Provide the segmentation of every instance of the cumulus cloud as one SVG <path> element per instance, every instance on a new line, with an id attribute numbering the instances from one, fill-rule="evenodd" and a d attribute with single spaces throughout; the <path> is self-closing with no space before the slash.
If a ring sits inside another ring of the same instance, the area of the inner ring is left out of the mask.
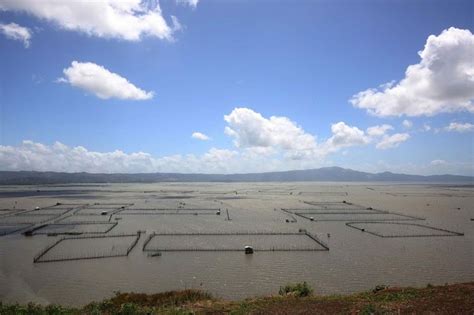
<path id="1" fill-rule="evenodd" d="M 192 8 L 196 8 L 198 4 L 199 0 L 176 0 L 177 3 L 182 5 L 186 5 L 192 7 Z"/>
<path id="2" fill-rule="evenodd" d="M 44 0 L 40 1 L 32 0 L 2 0 L 0 3 L 0 10 L 7 10 L 25 12 L 38 18 L 52 22 L 62 28 L 67 30 L 78 31 L 92 36 L 108 38 L 116 38 L 131 41 L 138 41 L 144 36 L 156 37 L 160 39 L 172 40 L 173 29 L 168 25 L 162 14 L 158 1 L 126 0 L 105 0 L 83 1 L 55 0 Z"/>
<path id="3" fill-rule="evenodd" d="M 238 147 L 276 147 L 285 150 L 310 150 L 316 148 L 316 140 L 314 136 L 306 132 L 294 122 L 286 117 L 271 116 L 270 118 L 266 118 L 249 108 L 235 108 L 229 115 L 225 115 L 224 119 L 228 124 L 225 129 L 226 134 L 234 138 L 234 144 Z"/>
<path id="4" fill-rule="evenodd" d="M 280 153 L 293 160 L 312 159 L 322 159 L 327 155 L 338 151 L 344 148 L 367 145 L 378 138 L 384 137 L 376 147 L 382 149 L 398 146 L 402 142 L 408 139 L 408 134 L 397 134 L 390 136 L 386 133 L 394 128 L 390 125 L 386 124 L 369 127 L 367 133 L 357 127 L 349 125 L 342 121 L 331 125 L 331 136 L 324 141 L 317 142 L 316 136 L 308 133 L 301 127 L 286 117 L 273 116 L 266 118 L 249 108 L 235 108 L 229 115 L 225 115 L 224 119 L 228 124 L 225 129 L 225 133 L 234 139 L 234 145 L 238 148 L 259 148 L 263 152 L 275 154 Z"/>
<path id="5" fill-rule="evenodd" d="M 457 132 L 461 133 L 474 131 L 474 124 L 469 123 L 465 123 L 451 122 L 448 126 L 444 128 L 446 131 L 453 132 Z"/>
<path id="6" fill-rule="evenodd" d="M 392 135 L 384 135 L 381 141 L 376 144 L 376 148 L 384 150 L 384 149 L 388 149 L 397 147 L 402 143 L 406 141 L 411 137 L 408 133 L 396 133 Z"/>
<path id="7" fill-rule="evenodd" d="M 147 92 L 137 87 L 131 83 L 125 78 L 115 73 L 111 72 L 102 66 L 89 62 L 81 62 L 73 61 L 70 67 L 63 70 L 64 76 L 63 78 L 58 79 L 58 82 L 63 82 L 68 83 L 72 86 L 76 87 L 93 94 L 102 99 L 108 99 L 112 98 L 132 100 L 147 100 L 152 98 L 154 94 L 153 92 Z"/>
<path id="8" fill-rule="evenodd" d="M 0 33 L 4 34 L 7 38 L 14 40 L 22 41 L 25 48 L 28 48 L 30 45 L 30 40 L 32 36 L 31 30 L 27 28 L 19 25 L 15 23 L 11 23 L 7 24 L 0 23 Z"/>
<path id="9" fill-rule="evenodd" d="M 267 156 L 251 154 L 252 149 L 240 151 L 227 149 L 213 148 L 201 155 L 189 154 L 185 155 L 179 154 L 160 157 L 156 157 L 148 153 L 140 152 L 128 153 L 118 150 L 107 152 L 91 151 L 82 146 L 72 147 L 58 142 L 48 145 L 31 141 L 24 141 L 18 146 L 6 146 L 0 145 L 0 170 L 19 171 L 17 170 L 38 171 L 109 173 L 143 173 L 160 172 L 193 173 L 239 173 L 284 170 L 321 166 L 318 161 L 298 161 L 278 159 Z"/>
<path id="10" fill-rule="evenodd" d="M 191 137 L 198 140 L 206 141 L 210 139 L 208 136 L 200 132 L 193 132 Z"/>
<path id="11" fill-rule="evenodd" d="M 445 112 L 452 112 L 463 111 L 474 112 L 474 60 L 473 56 L 474 46 L 474 35 L 468 30 L 464 30 L 451 27 L 437 36 L 433 35 L 429 36 L 423 50 L 418 53 L 421 59 L 418 64 L 410 65 L 407 69 L 404 78 L 397 83 L 392 82 L 384 85 L 377 89 L 369 89 L 355 94 L 350 101 L 355 107 L 366 109 L 369 113 L 379 116 L 420 116 L 424 115 L 430 116 Z"/>
<path id="12" fill-rule="evenodd" d="M 382 124 L 384 125 L 378 125 L 367 128 L 367 134 L 371 137 L 380 137 L 386 134 L 387 131 L 392 130 L 393 130 L 393 127 L 391 125 L 387 124 Z"/>
<path id="13" fill-rule="evenodd" d="M 286 117 L 278 116 L 264 117 L 259 113 L 247 108 L 235 108 L 229 115 L 225 115 L 224 120 L 229 124 L 225 128 L 225 133 L 234 139 L 234 145 L 238 148 L 247 150 L 247 155 L 254 155 L 260 153 L 264 155 L 280 154 L 289 159 L 294 160 L 302 160 L 321 159 L 328 154 L 335 152 L 343 148 L 367 144 L 371 141 L 360 129 L 348 125 L 343 122 L 336 123 L 331 126 L 332 136 L 325 141 L 318 143 L 315 136 L 307 132 L 300 126 Z"/>
<path id="14" fill-rule="evenodd" d="M 81 146 L 73 147 L 57 142 L 51 145 L 47 145 L 30 141 L 23 141 L 19 146 L 0 146 L 0 170 L 25 170 L 71 172 L 112 173 L 173 172 L 227 172 L 233 166 L 237 165 L 237 151 L 213 148 L 201 156 L 189 155 L 172 155 L 158 158 L 143 152 L 128 153 L 118 150 L 110 152 L 99 152 L 91 151 Z"/>
<path id="15" fill-rule="evenodd" d="M 367 137 L 363 131 L 356 127 L 352 127 L 343 122 L 339 122 L 331 125 L 331 130 L 333 135 L 326 141 L 325 145 L 328 149 L 329 153 L 335 151 L 341 148 L 360 145 L 367 145 L 370 141 L 369 137 Z"/>
<path id="16" fill-rule="evenodd" d="M 287 118 L 274 116 L 267 118 L 249 108 L 237 108 L 223 118 L 228 124 L 225 131 L 234 141 L 235 149 L 213 148 L 201 155 L 188 154 L 184 155 L 179 154 L 161 157 L 155 157 L 145 152 L 126 153 L 120 150 L 109 152 L 99 152 L 91 151 L 82 146 L 70 147 L 59 142 L 49 145 L 26 141 L 17 146 L 0 146 L 0 170 L 25 170 L 48 171 L 107 173 L 173 172 L 188 173 L 232 173 L 259 172 L 310 168 L 328 166 L 327 156 L 346 148 L 357 146 L 364 146 L 378 140 L 377 148 L 384 149 L 397 146 L 409 138 L 408 134 L 387 135 L 387 131 L 393 128 L 389 125 L 374 126 L 367 129 L 367 133 L 360 129 L 342 122 L 331 124 L 331 136 L 320 142 L 316 142 L 316 137 L 306 132 L 294 122 Z M 194 132 L 192 138 L 209 138 L 202 133 Z"/>

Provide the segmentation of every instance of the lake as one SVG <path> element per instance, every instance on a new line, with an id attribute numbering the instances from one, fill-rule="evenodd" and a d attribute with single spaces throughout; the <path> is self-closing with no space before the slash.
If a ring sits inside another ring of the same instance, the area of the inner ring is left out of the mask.
<path id="1" fill-rule="evenodd" d="M 395 286 L 415 286 L 474 281 L 474 228 L 474 187 L 465 185 L 385 183 L 191 183 L 0 186 L 0 267 L 0 300 L 7 302 L 21 302 L 58 303 L 80 305 L 112 295 L 114 291 L 156 292 L 198 287 L 224 299 L 238 299 L 258 295 L 277 294 L 280 286 L 290 282 L 308 281 L 317 294 L 348 293 L 370 289 L 380 284 Z M 244 246 L 252 246 L 254 254 L 245 254 Z M 28 230 L 32 236 L 22 235 Z"/>

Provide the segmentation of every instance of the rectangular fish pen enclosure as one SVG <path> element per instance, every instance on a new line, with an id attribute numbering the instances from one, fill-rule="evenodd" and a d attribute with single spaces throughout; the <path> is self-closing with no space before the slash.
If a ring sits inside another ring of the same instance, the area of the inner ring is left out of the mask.
<path id="1" fill-rule="evenodd" d="M 71 215 L 64 217 L 56 222 L 57 223 L 99 223 L 110 222 L 111 220 L 111 216 L 113 216 L 109 214 L 105 215 L 77 215 L 73 214 L 75 215 Z"/>
<path id="2" fill-rule="evenodd" d="M 105 258 L 127 256 L 137 243 L 140 237 L 141 233 L 139 232 L 135 234 L 125 234 L 101 236 L 73 237 L 63 237 L 44 249 L 34 257 L 34 263 L 55 262 L 77 260 Z"/>
<path id="3" fill-rule="evenodd" d="M 311 206 L 315 209 L 332 210 L 342 210 L 346 209 L 350 210 L 365 209 L 369 208 L 362 205 L 360 205 L 345 201 L 326 201 L 322 202 L 308 201 L 302 201 L 302 202 Z"/>
<path id="4" fill-rule="evenodd" d="M 107 233 L 115 227 L 119 223 L 115 222 L 106 222 L 102 223 L 57 223 L 44 225 L 32 231 L 31 235 L 50 235 L 73 234 L 103 234 Z"/>
<path id="5" fill-rule="evenodd" d="M 132 204 L 121 203 L 115 204 L 106 203 L 102 203 L 98 204 L 89 205 L 80 208 L 74 212 L 75 214 L 80 215 L 102 215 L 103 211 L 109 214 L 112 214 L 127 208 L 128 207 L 134 205 Z"/>
<path id="6" fill-rule="evenodd" d="M 160 233 L 151 234 L 145 242 L 143 247 L 143 251 L 157 252 L 158 251 L 244 251 L 244 246 L 250 246 L 256 251 L 325 251 L 330 249 L 315 236 L 306 232 L 290 233 L 267 233 L 264 232 L 260 233 Z"/>
<path id="7" fill-rule="evenodd" d="M 325 214 L 314 213 L 306 214 L 298 213 L 294 213 L 297 215 L 308 220 L 313 221 L 405 221 L 422 220 L 426 220 L 423 218 L 401 214 L 387 212 L 383 213 L 377 213 L 372 213 L 355 214 L 347 213 L 341 213 L 331 214 L 323 213 Z"/>
<path id="8" fill-rule="evenodd" d="M 385 213 L 389 213 L 386 211 L 373 209 L 371 208 L 349 209 L 351 208 L 343 209 L 345 208 L 337 209 L 330 209 L 310 208 L 282 208 L 282 210 L 288 213 L 297 214 L 334 214 L 362 214 Z"/>
<path id="9" fill-rule="evenodd" d="M 309 191 L 300 191 L 298 194 L 298 195 L 303 196 L 308 196 L 327 197 L 339 197 L 348 196 L 348 192 L 344 191 L 313 191 L 315 192 Z"/>
<path id="10" fill-rule="evenodd" d="M 0 224 L 8 224 L 6 225 L 15 224 L 37 224 L 52 220 L 58 217 L 59 215 L 37 214 L 33 214 L 28 213 L 24 214 L 18 214 L 2 217 L 0 217 Z"/>
<path id="11" fill-rule="evenodd" d="M 347 226 L 379 237 L 386 238 L 422 237 L 452 236 L 463 236 L 463 233 L 456 232 L 443 229 L 415 223 L 395 222 L 347 222 Z"/>
<path id="12" fill-rule="evenodd" d="M 133 209 L 126 209 L 116 214 L 119 215 L 221 215 L 221 209 L 217 208 L 139 208 Z"/>
<path id="13" fill-rule="evenodd" d="M 21 224 L 12 224 L 0 223 L 0 236 L 2 236 L 14 233 L 22 230 L 32 226 L 33 225 L 25 223 Z"/>

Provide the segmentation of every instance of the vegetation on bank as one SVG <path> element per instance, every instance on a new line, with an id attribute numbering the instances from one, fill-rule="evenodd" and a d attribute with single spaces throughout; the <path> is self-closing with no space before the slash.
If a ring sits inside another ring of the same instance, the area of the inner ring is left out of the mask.
<path id="1" fill-rule="evenodd" d="M 440 286 L 433 286 L 429 285 L 425 288 L 392 288 L 384 286 L 378 286 L 371 291 L 349 295 L 336 295 L 324 296 L 312 295 L 312 289 L 305 283 L 291 284 L 280 288 L 280 296 L 254 298 L 241 301 L 226 301 L 214 298 L 208 293 L 196 290 L 173 291 L 155 294 L 121 293 L 117 292 L 114 297 L 98 302 L 91 303 L 81 308 L 64 307 L 57 305 L 44 306 L 31 303 L 26 305 L 0 303 L 0 314 L 56 315 L 97 314 L 118 314 L 122 315 L 135 314 L 234 314 L 336 314 L 397 314 L 402 313 L 466 314 L 474 314 L 474 282 Z"/>

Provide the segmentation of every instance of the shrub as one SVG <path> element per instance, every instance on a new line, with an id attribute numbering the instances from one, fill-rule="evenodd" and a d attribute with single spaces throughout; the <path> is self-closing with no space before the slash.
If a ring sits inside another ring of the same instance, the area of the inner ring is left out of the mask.
<path id="1" fill-rule="evenodd" d="M 298 297 L 304 297 L 309 296 L 313 293 L 313 289 L 305 282 L 301 283 L 291 284 L 288 284 L 282 287 L 280 287 L 279 294 L 282 295 L 292 295 Z"/>

